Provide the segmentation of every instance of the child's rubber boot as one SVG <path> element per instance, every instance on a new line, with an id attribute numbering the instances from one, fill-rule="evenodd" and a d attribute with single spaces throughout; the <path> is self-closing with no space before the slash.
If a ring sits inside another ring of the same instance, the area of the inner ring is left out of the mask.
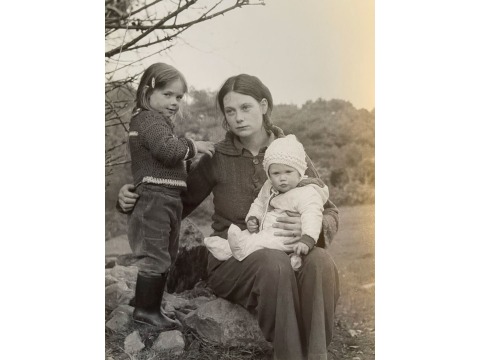
<path id="1" fill-rule="evenodd" d="M 151 325 L 157 327 L 162 331 L 167 331 L 179 328 L 182 325 L 177 321 L 170 318 L 161 310 L 161 303 L 166 282 L 167 274 L 163 274 L 158 277 L 146 277 L 141 275 L 137 275 L 136 291 L 135 298 L 135 309 L 133 313 L 133 320 L 139 323 Z"/>

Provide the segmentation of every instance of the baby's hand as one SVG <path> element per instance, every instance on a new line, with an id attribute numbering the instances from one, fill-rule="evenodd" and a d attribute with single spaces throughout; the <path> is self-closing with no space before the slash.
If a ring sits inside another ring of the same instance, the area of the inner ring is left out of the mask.
<path id="1" fill-rule="evenodd" d="M 247 221 L 247 228 L 250 233 L 254 233 L 258 231 L 259 225 L 258 219 L 254 217 L 253 217 L 248 220 Z"/>
<path id="2" fill-rule="evenodd" d="M 309 248 L 305 243 L 301 242 L 296 243 L 293 248 L 295 254 L 298 255 L 307 255 L 309 251 Z"/>
<path id="3" fill-rule="evenodd" d="M 195 143 L 198 153 L 202 153 L 206 154 L 211 157 L 212 157 L 215 152 L 214 143 L 209 141 L 195 141 Z"/>

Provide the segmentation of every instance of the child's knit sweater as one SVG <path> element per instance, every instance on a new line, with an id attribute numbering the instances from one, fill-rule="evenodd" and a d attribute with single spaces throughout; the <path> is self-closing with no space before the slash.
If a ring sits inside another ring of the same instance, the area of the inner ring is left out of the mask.
<path id="1" fill-rule="evenodd" d="M 129 131 L 129 144 L 132 162 L 131 167 L 135 185 L 142 183 L 152 183 L 175 188 L 186 188 L 186 180 L 187 174 L 185 160 L 192 158 L 196 155 L 196 149 L 193 141 L 184 137 L 178 138 L 174 133 L 174 125 L 172 121 L 158 112 L 144 110 L 132 118 Z"/>

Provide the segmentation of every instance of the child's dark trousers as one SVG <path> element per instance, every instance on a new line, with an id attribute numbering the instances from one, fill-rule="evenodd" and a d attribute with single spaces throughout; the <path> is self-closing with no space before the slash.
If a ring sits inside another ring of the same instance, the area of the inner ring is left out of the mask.
<path id="1" fill-rule="evenodd" d="M 136 258 L 136 264 L 139 269 L 139 275 L 150 277 L 159 276 L 168 271 L 170 267 L 175 261 L 177 256 L 179 243 L 179 238 L 182 210 L 182 204 L 180 195 L 181 189 L 174 189 L 152 184 L 141 184 L 136 191 L 139 197 L 132 213 L 129 217 L 128 224 L 128 235 L 129 243 L 133 253 Z"/>

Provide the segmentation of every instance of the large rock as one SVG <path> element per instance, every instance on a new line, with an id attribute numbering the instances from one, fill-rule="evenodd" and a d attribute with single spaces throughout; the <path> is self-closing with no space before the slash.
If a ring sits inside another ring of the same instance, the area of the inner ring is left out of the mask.
<path id="1" fill-rule="evenodd" d="M 126 283 L 130 289 L 135 289 L 135 286 L 138 272 L 138 268 L 135 266 L 123 266 L 117 265 L 110 269 L 106 269 L 105 272 L 106 276 L 108 275 Z"/>
<path id="2" fill-rule="evenodd" d="M 198 288 L 206 290 L 199 282 L 200 286 L 193 287 L 194 289 L 186 291 L 180 294 L 170 294 L 166 292 L 164 294 L 162 304 L 164 311 L 168 313 L 170 317 L 174 317 L 180 321 L 183 325 L 185 316 L 203 304 L 216 298 L 216 296 L 211 293 L 208 297 L 203 295 L 195 297 L 198 292 Z"/>
<path id="3" fill-rule="evenodd" d="M 116 257 L 106 257 L 105 260 L 105 269 L 112 268 L 116 265 Z"/>
<path id="4" fill-rule="evenodd" d="M 120 305 L 111 312 L 109 316 L 109 319 L 113 318 L 116 314 L 121 313 L 123 313 L 131 317 L 133 315 L 134 307 L 127 305 L 123 304 L 125 305 Z"/>
<path id="5" fill-rule="evenodd" d="M 134 297 L 134 291 L 130 289 L 124 281 L 119 281 L 110 285 L 105 288 L 105 306 L 108 310 L 112 310 L 116 308 L 120 305 L 124 304 L 128 305 Z"/>
<path id="6" fill-rule="evenodd" d="M 203 243 L 204 236 L 195 224 L 190 219 L 184 219 L 181 224 L 179 250 L 178 256 L 176 262 L 171 269 L 167 282 L 167 291 L 171 293 L 180 293 L 186 290 L 190 290 L 200 281 L 207 279 L 207 265 L 208 251 Z M 136 258 L 131 254 L 125 254 L 117 257 L 116 261 L 116 265 L 113 269 L 117 268 L 118 266 L 129 267 L 136 265 Z"/>
<path id="7" fill-rule="evenodd" d="M 173 292 L 180 293 L 186 290 L 192 289 L 199 281 L 207 279 L 207 265 L 208 251 L 203 242 L 204 237 L 202 233 L 194 223 L 188 219 L 183 219 L 180 234 L 180 243 L 178 256 L 176 262 L 170 272 L 167 282 L 167 286 L 168 292 L 173 293 Z"/>
<path id="8" fill-rule="evenodd" d="M 129 314 L 122 312 L 118 312 L 114 314 L 114 316 L 106 323 L 106 327 L 110 329 L 115 332 L 119 332 L 123 330 L 127 329 L 132 320 L 131 316 Z"/>
<path id="9" fill-rule="evenodd" d="M 106 287 L 119 281 L 118 279 L 114 277 L 109 274 L 106 274 L 105 277 L 105 287 Z"/>
<path id="10" fill-rule="evenodd" d="M 190 306 L 191 301 L 182 297 L 164 292 L 163 298 L 162 300 L 162 304 L 165 310 L 171 312 L 177 310 L 179 310 L 185 312 L 184 308 L 189 310 L 188 311 L 195 309 Z"/>
<path id="11" fill-rule="evenodd" d="M 184 318 L 185 325 L 195 331 L 202 339 L 211 343 L 227 347 L 259 348 L 263 350 L 271 350 L 271 344 L 265 340 L 255 317 L 250 313 L 239 305 L 233 304 L 223 299 L 219 298 L 200 305 L 197 310 L 193 311 Z"/>
<path id="12" fill-rule="evenodd" d="M 185 342 L 183 336 L 181 332 L 177 330 L 162 332 L 158 337 L 154 343 L 152 349 L 158 352 L 162 353 L 167 352 L 173 355 L 179 355 L 183 353 L 185 346 Z"/>
<path id="13" fill-rule="evenodd" d="M 124 345 L 124 349 L 126 353 L 131 355 L 137 353 L 142 350 L 145 346 L 141 339 L 141 338 L 138 331 L 134 331 L 125 338 Z"/>

